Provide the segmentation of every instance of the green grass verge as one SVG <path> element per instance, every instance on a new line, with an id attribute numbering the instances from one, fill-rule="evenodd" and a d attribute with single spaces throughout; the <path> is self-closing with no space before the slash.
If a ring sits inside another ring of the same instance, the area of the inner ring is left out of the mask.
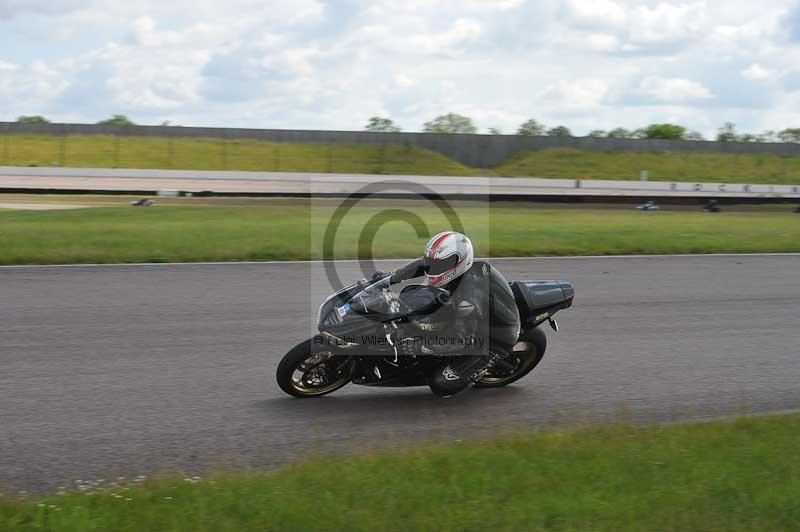
<path id="1" fill-rule="evenodd" d="M 324 200 L 314 205 L 276 202 L 273 206 L 159 206 L 148 208 L 115 207 L 62 211 L 0 210 L 0 264 L 31 264 L 262 260 L 321 259 L 323 235 L 337 202 Z M 629 210 L 537 210 L 520 207 L 489 207 L 485 204 L 464 203 L 454 205 L 480 256 L 583 255 L 626 254 L 800 252 L 800 217 L 786 208 L 772 212 L 724 212 L 717 215 L 684 211 L 645 213 Z M 346 216 L 336 237 L 335 258 L 353 258 L 371 253 L 376 257 L 395 258 L 418 256 L 428 237 L 418 237 L 408 224 L 389 220 L 393 212 L 386 212 L 387 204 L 365 202 Z M 449 224 L 436 207 L 410 208 L 433 230 L 449 228 Z M 373 249 L 358 243 L 362 228 L 370 224 L 380 224 Z"/>
<path id="2" fill-rule="evenodd" d="M 53 136 L 1 136 L 0 141 L 0 165 L 19 166 L 50 166 L 55 163 L 65 167 L 73 167 L 214 170 L 338 173 L 437 175 L 476 175 L 475 170 L 464 166 L 436 152 L 412 146 L 284 143 L 244 140 L 144 137 L 82 136 L 57 137 Z"/>
<path id="3" fill-rule="evenodd" d="M 651 181 L 755 183 L 800 185 L 800 156 L 782 156 L 771 154 L 742 154 L 687 152 L 619 152 L 584 151 L 565 148 L 523 152 L 511 158 L 494 169 L 496 174 L 502 176 L 532 176 L 545 178 L 631 180 L 639 180 L 641 171 L 647 170 Z"/>
<path id="4" fill-rule="evenodd" d="M 648 531 L 687 530 L 722 531 L 799 530 L 800 517 L 800 415 L 791 415 L 706 423 L 646 427 L 616 426 L 515 435 L 480 443 L 413 445 L 412 450 L 323 457 L 267 473 L 234 473 L 191 482 L 178 478 L 161 478 L 100 491 L 69 493 L 40 498 L 0 499 L 0 529 L 11 531 L 35 530 L 82 531 L 201 530 L 206 531 L 329 530 L 402 531 L 537 530 Z"/>

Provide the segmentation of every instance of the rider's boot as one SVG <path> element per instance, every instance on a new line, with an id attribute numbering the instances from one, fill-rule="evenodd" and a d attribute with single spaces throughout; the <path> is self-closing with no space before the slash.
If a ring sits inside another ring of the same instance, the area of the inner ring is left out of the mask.
<path id="1" fill-rule="evenodd" d="M 429 378 L 429 385 L 434 394 L 443 397 L 453 396 L 463 391 L 480 380 L 486 373 L 503 355 L 499 353 L 491 352 L 485 355 L 467 355 L 451 356 L 443 363 L 437 367 Z"/>

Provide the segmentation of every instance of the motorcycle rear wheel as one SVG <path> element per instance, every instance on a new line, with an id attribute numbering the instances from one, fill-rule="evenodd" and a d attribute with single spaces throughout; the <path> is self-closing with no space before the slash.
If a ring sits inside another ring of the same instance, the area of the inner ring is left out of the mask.
<path id="1" fill-rule="evenodd" d="M 545 334 L 541 329 L 535 328 L 522 333 L 509 356 L 497 362 L 487 373 L 483 378 L 473 386 L 477 388 L 494 388 L 506 386 L 522 378 L 532 371 L 540 362 L 544 355 L 547 343 Z"/>
<path id="2" fill-rule="evenodd" d="M 312 339 L 300 343 L 288 352 L 279 363 L 276 372 L 276 379 L 281 389 L 288 394 L 299 398 L 318 397 L 335 391 L 349 383 L 352 377 L 353 363 L 350 357 L 337 354 L 328 346 L 316 343 Z"/>

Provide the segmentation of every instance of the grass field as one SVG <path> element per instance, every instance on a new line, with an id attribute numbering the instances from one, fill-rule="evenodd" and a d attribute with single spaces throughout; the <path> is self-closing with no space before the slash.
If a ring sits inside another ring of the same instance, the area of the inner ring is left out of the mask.
<path id="1" fill-rule="evenodd" d="M 196 205 L 189 199 L 182 205 L 159 205 L 149 208 L 113 207 L 60 211 L 28 211 L 0 209 L 0 264 L 28 264 L 270 260 L 322 258 L 322 237 L 338 201 L 315 201 L 313 206 L 301 200 L 262 201 L 257 205 Z M 800 215 L 792 214 L 788 207 L 766 212 L 725 212 L 718 214 L 684 211 L 645 213 L 632 210 L 585 210 L 529 209 L 522 205 L 489 208 L 486 203 L 453 203 L 480 256 L 498 256 L 779 252 L 800 252 Z M 335 240 L 335 258 L 353 258 L 371 253 L 382 258 L 404 258 L 418 255 L 428 237 L 419 238 L 407 223 L 388 220 L 396 203 L 366 202 L 346 216 Z M 421 216 L 432 233 L 450 226 L 437 208 L 411 203 L 399 205 Z M 358 244 L 362 228 L 371 222 L 386 223 L 377 230 L 374 248 Z"/>
<path id="2" fill-rule="evenodd" d="M 670 152 L 604 152 L 569 149 L 550 149 L 521 153 L 492 169 L 471 169 L 439 153 L 412 146 L 280 143 L 266 141 L 146 137 L 80 136 L 0 136 L 0 165 L 19 166 L 50 166 L 54 164 L 69 167 L 222 170 L 468 176 L 479 175 L 522 176 L 547 178 L 639 180 L 641 170 L 648 170 L 650 180 L 790 184 L 800 184 L 800 156 L 781 156 L 769 154 L 741 154 Z"/>
<path id="3" fill-rule="evenodd" d="M 800 184 L 800 156 L 780 156 L 772 154 L 741 154 L 674 152 L 617 152 L 583 151 L 572 149 L 547 149 L 520 153 L 494 169 L 496 174 L 502 176 L 532 176 L 548 178 L 630 180 L 639 180 L 641 171 L 647 170 L 651 181 L 664 181 L 788 184 L 793 185 Z"/>
<path id="4" fill-rule="evenodd" d="M 789 415 L 707 423 L 648 427 L 614 426 L 510 435 L 488 442 L 415 445 L 409 450 L 334 457 L 322 457 L 269 472 L 234 473 L 202 479 L 162 478 L 124 484 L 102 490 L 91 488 L 44 497 L 0 498 L 0 531 L 52 530 L 61 532 L 150 530 L 171 531 L 363 530 L 368 531 L 531 531 L 542 530 L 585 531 L 768 531 L 800 530 L 800 415 Z"/>
<path id="5" fill-rule="evenodd" d="M 464 166 L 436 152 L 411 146 L 281 143 L 247 140 L 140 137 L 78 136 L 61 137 L 49 136 L 1 136 L 0 141 L 0 165 L 17 166 L 50 166 L 56 164 L 67 167 L 123 168 L 264 171 L 331 173 L 398 174 L 421 175 L 464 176 L 477 175 L 475 170 Z"/>

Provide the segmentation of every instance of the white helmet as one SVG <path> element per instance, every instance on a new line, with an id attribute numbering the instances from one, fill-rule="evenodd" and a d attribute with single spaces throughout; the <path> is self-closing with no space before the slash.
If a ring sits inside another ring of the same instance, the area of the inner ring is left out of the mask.
<path id="1" fill-rule="evenodd" d="M 423 260 L 424 269 L 429 285 L 435 287 L 442 286 L 461 276 L 472 266 L 474 258 L 473 246 L 469 238 L 460 233 L 452 231 L 445 231 L 436 235 L 427 243 Z"/>

